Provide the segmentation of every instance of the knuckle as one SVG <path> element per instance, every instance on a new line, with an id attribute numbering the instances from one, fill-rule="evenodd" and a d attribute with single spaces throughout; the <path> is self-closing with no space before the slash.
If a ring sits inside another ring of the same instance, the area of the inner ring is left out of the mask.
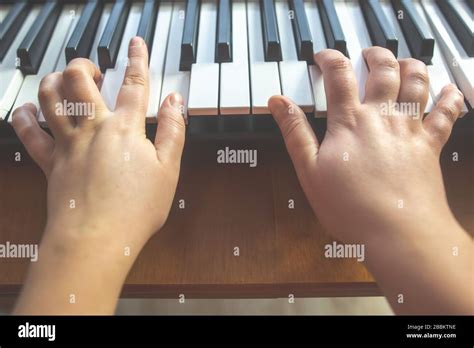
<path id="1" fill-rule="evenodd" d="M 78 61 L 74 64 L 72 64 L 68 65 L 63 74 L 65 80 L 69 81 L 72 83 L 78 82 L 86 77 L 86 73 L 84 68 L 84 64 L 82 61 Z"/>
<path id="2" fill-rule="evenodd" d="M 112 125 L 113 123 L 113 128 L 114 132 L 120 135 L 126 135 L 130 133 L 133 128 L 129 121 L 126 118 L 120 117 L 117 122 L 111 122 Z"/>
<path id="3" fill-rule="evenodd" d="M 429 78 L 426 66 L 424 63 L 416 59 L 410 58 L 406 60 L 406 62 L 404 74 L 403 74 L 405 78 L 411 81 L 419 84 L 425 86 L 429 85 Z"/>
<path id="4" fill-rule="evenodd" d="M 452 122 L 447 119 L 447 118 L 442 117 L 437 120 L 436 121 L 436 128 L 441 135 L 444 135 L 449 134 L 452 127 Z"/>
<path id="5" fill-rule="evenodd" d="M 12 114 L 12 126 L 17 132 L 18 134 L 18 131 L 17 131 L 22 123 L 21 120 L 20 114 L 21 112 L 21 107 L 16 109 L 15 109 Z"/>
<path id="6" fill-rule="evenodd" d="M 458 89 L 456 85 L 452 84 L 447 84 L 443 89 L 441 93 L 442 96 L 447 95 L 449 96 L 447 100 L 448 100 L 456 107 L 460 113 L 464 105 L 464 96 L 462 92 Z"/>
<path id="7" fill-rule="evenodd" d="M 423 86 L 428 86 L 429 84 L 429 78 L 427 73 L 426 70 L 413 70 L 409 72 L 408 71 L 407 77 L 409 80 Z"/>
<path id="8" fill-rule="evenodd" d="M 304 119 L 300 117 L 290 117 L 285 119 L 282 129 L 282 134 L 284 139 L 290 139 L 293 135 L 300 127 L 304 126 Z"/>
<path id="9" fill-rule="evenodd" d="M 54 97 L 57 92 L 56 81 L 59 76 L 62 73 L 51 73 L 47 75 L 41 80 L 38 92 L 38 96 L 40 100 L 46 100 Z"/>
<path id="10" fill-rule="evenodd" d="M 19 138 L 25 144 L 29 143 L 33 140 L 35 139 L 35 133 L 34 129 L 32 125 L 27 125 L 19 128 L 15 128 Z M 16 125 L 17 124 L 13 125 L 16 126 Z"/>
<path id="11" fill-rule="evenodd" d="M 123 83 L 124 86 L 131 86 L 135 85 L 142 86 L 146 86 L 147 80 L 143 75 L 135 73 L 130 74 L 130 73 L 125 75 Z"/>
<path id="12" fill-rule="evenodd" d="M 328 61 L 327 60 L 326 66 L 328 70 L 336 72 L 339 71 L 346 71 L 350 69 L 351 67 L 349 59 L 341 54 L 340 56 L 334 57 Z"/>
<path id="13" fill-rule="evenodd" d="M 170 115 L 165 112 L 165 113 L 161 114 L 157 122 L 162 124 L 166 127 L 171 129 L 178 133 L 184 132 L 186 127 L 182 116 L 180 115 Z"/>
<path id="14" fill-rule="evenodd" d="M 432 143 L 436 146 L 443 146 L 448 140 L 450 136 L 452 128 L 452 123 L 445 118 L 440 118 L 436 120 L 436 121 L 432 126 L 431 139 Z"/>
<path id="15" fill-rule="evenodd" d="M 453 103 L 456 108 L 458 108 L 458 110 L 459 112 L 462 108 L 464 104 L 464 97 L 463 93 L 456 87 L 457 86 L 451 85 L 452 87 L 453 99 Z"/>
<path id="16" fill-rule="evenodd" d="M 460 112 L 460 108 L 454 103 L 444 103 L 440 105 L 438 105 L 438 112 L 446 118 L 442 119 L 448 118 L 446 119 L 452 120 L 456 119 Z"/>
<path id="17" fill-rule="evenodd" d="M 377 59 L 373 62 L 372 63 L 376 68 L 380 68 L 381 69 L 398 71 L 399 69 L 399 64 L 397 60 L 393 57 L 389 57 L 385 56 Z"/>

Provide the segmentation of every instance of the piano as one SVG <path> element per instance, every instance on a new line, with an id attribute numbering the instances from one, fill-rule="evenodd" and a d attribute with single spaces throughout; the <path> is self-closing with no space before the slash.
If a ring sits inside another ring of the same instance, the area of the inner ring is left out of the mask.
<path id="1" fill-rule="evenodd" d="M 189 124 L 178 189 L 169 219 L 162 231 L 150 240 L 130 274 L 124 289 L 125 296 L 194 297 L 275 297 L 380 295 L 380 290 L 360 262 L 334 263 L 313 253 L 333 241 L 323 231 L 301 189 L 279 133 L 266 107 L 266 98 L 283 92 L 304 108 L 319 137 L 324 132 L 326 101 L 321 73 L 312 60 L 312 54 L 330 46 L 350 56 L 361 86 L 367 77 L 367 68 L 361 54 L 362 48 L 373 45 L 387 47 L 400 58 L 415 57 L 427 63 L 431 81 L 429 111 L 444 84 L 455 82 L 466 96 L 466 113 L 473 104 L 472 0 L 404 0 L 398 1 L 254 0 L 96 1 L 0 1 L 0 241 L 39 243 L 46 219 L 46 182 L 40 170 L 27 155 L 10 127 L 12 109 L 27 101 L 37 103 L 38 84 L 44 75 L 63 68 L 74 57 L 88 57 L 100 67 L 104 75 L 102 94 L 112 108 L 126 65 L 127 43 L 137 33 L 147 41 L 150 54 L 151 93 L 146 127 L 152 134 L 160 101 L 171 91 L 179 91 L 185 98 Z M 456 217 L 467 231 L 474 235 L 474 226 L 472 173 L 474 169 L 473 117 L 465 117 L 458 122 L 441 156 L 441 163 L 448 201 Z M 18 293 L 30 263 L 19 259 L 0 263 L 0 296 Z M 216 164 L 216 150 L 227 147 L 259 150 L 258 168 Z M 237 262 L 233 252 L 235 246 L 245 246 Z M 182 199 L 190 209 L 180 209 L 177 202 Z M 288 209 L 289 198 L 296 202 L 296 209 Z"/>
<path id="2" fill-rule="evenodd" d="M 26 102 L 38 104 L 37 93 L 40 81 L 46 74 L 64 69 L 68 62 L 77 57 L 89 58 L 99 66 L 104 76 L 101 92 L 108 106 L 113 109 L 127 63 L 127 44 L 135 34 L 143 37 L 149 48 L 150 90 L 147 123 L 154 124 L 160 103 L 172 90 L 183 94 L 190 133 L 207 130 L 227 133 L 274 128 L 266 102 L 271 95 L 280 94 L 290 97 L 305 111 L 312 122 L 325 118 L 327 108 L 323 79 L 319 69 L 313 62 L 313 54 L 326 48 L 338 49 L 351 59 L 359 85 L 360 99 L 364 97 L 364 86 L 367 76 L 367 67 L 361 52 L 363 48 L 376 45 L 388 48 L 399 58 L 414 57 L 427 64 L 430 80 L 430 94 L 426 112 L 430 111 L 444 85 L 451 82 L 457 84 L 465 96 L 464 113 L 468 112 L 474 103 L 473 81 L 474 75 L 473 0 L 218 0 L 130 1 L 126 0 L 106 1 L 31 0 L 9 1 L 1 0 L 0 5 L 0 118 L 3 128 L 10 128 L 12 110 Z M 46 127 L 44 117 L 39 110 L 39 122 Z"/>

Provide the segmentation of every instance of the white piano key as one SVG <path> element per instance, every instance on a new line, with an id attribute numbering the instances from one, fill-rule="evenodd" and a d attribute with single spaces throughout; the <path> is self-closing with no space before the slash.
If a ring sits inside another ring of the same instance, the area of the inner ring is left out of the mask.
<path id="1" fill-rule="evenodd" d="M 460 16 L 463 22 L 467 24 L 468 24 L 469 28 L 470 28 L 471 32 L 474 31 L 474 25 L 473 14 L 465 0 L 455 0 L 452 2 L 455 9 Z M 473 1 L 471 0 L 466 0 L 469 1 Z"/>
<path id="2" fill-rule="evenodd" d="M 371 46 L 370 36 L 367 30 L 362 12 L 358 3 L 351 1 L 344 2 L 340 0 L 335 2 L 335 7 L 345 36 L 347 40 L 347 48 L 355 73 L 358 84 L 359 96 L 360 101 L 363 101 L 365 94 L 365 86 L 368 74 L 368 69 L 362 53 L 363 49 Z"/>
<path id="3" fill-rule="evenodd" d="M 310 83 L 307 65 L 306 61 L 299 61 L 298 58 L 290 15 L 288 2 L 285 0 L 277 0 L 276 4 L 276 12 L 279 31 L 282 54 L 282 60 L 279 65 L 282 93 L 291 99 L 306 112 L 312 112 L 314 108 L 311 85 Z"/>
<path id="4" fill-rule="evenodd" d="M 398 59 L 403 59 L 410 58 L 411 56 L 409 48 L 397 19 L 396 15 L 389 0 L 382 0 L 380 3 L 389 21 L 389 25 L 391 25 L 394 30 L 396 35 L 398 39 Z M 429 94 L 427 104 L 425 108 L 425 113 L 428 113 L 432 108 L 434 104 L 431 94 Z"/>
<path id="5" fill-rule="evenodd" d="M 165 2 L 161 2 L 159 6 L 156 26 L 149 64 L 150 87 L 149 88 L 150 92 L 148 109 L 147 114 L 147 122 L 156 122 L 156 119 L 160 104 L 160 99 L 162 83 L 164 72 L 164 67 L 166 55 L 166 50 L 168 39 L 173 8 L 172 2 L 167 1 Z"/>
<path id="6" fill-rule="evenodd" d="M 59 58 L 53 71 L 63 71 L 66 67 L 67 63 L 66 65 L 65 47 L 72 34 L 77 23 L 82 13 L 83 5 L 78 5 L 76 9 L 72 10 L 69 12 L 71 23 L 67 29 L 67 34 L 62 46 L 61 47 Z M 46 125 L 46 121 L 44 115 L 40 109 L 38 118 L 38 122 L 43 125 Z"/>
<path id="7" fill-rule="evenodd" d="M 65 70 L 67 64 L 66 60 L 65 49 L 66 45 L 72 34 L 81 16 L 84 5 L 83 6 L 82 4 L 77 6 L 76 10 L 75 11 L 70 13 L 71 18 L 72 22 L 68 30 L 67 36 L 65 41 L 61 48 L 61 53 L 57 64 L 54 71 L 64 71 L 64 68 Z"/>
<path id="8" fill-rule="evenodd" d="M 89 59 L 94 62 L 98 67 L 99 65 L 98 53 L 97 49 L 99 42 L 108 20 L 113 6 L 114 5 L 110 3 L 106 3 L 108 4 L 105 4 L 103 9 L 97 30 L 91 50 Z"/>
<path id="9" fill-rule="evenodd" d="M 73 25 L 74 19 L 71 15 L 71 11 L 75 11 L 77 7 L 76 5 L 65 5 L 62 10 L 57 22 L 47 49 L 44 56 L 37 74 L 26 76 L 14 105 L 14 109 L 28 102 L 36 105 L 39 111 L 38 91 L 40 83 L 43 77 L 54 71 L 61 54 L 65 54 L 62 50 L 71 27 Z M 40 118 L 38 117 L 38 122 L 43 125 L 45 125 L 44 117 Z M 8 122 L 12 121 L 10 116 Z M 40 110 L 39 112 L 39 116 L 41 116 Z"/>
<path id="10" fill-rule="evenodd" d="M 189 92 L 188 111 L 188 115 L 218 115 L 219 77 L 219 64 L 215 62 L 215 50 L 217 17 L 217 4 L 216 0 L 201 0 L 200 15 L 198 34 L 198 41 L 196 63 L 192 64 L 191 69 Z"/>
<path id="11" fill-rule="evenodd" d="M 107 69 L 105 73 L 101 89 L 101 93 L 107 106 L 111 110 L 115 110 L 117 98 L 122 85 L 128 62 L 128 48 L 130 40 L 136 35 L 143 7 L 143 3 L 138 2 L 132 4 L 125 29 L 121 40 L 121 44 L 117 58 L 115 69 Z"/>
<path id="12" fill-rule="evenodd" d="M 293 34 L 293 30 L 290 15 L 288 2 L 284 0 L 276 0 L 275 4 L 275 8 L 280 39 L 280 43 L 282 52 L 282 60 L 293 61 L 298 60 L 295 42 L 295 38 Z"/>
<path id="13" fill-rule="evenodd" d="M 2 22 L 7 15 L 10 9 L 11 9 L 11 5 L 5 4 L 6 5 L 2 4 L 0 6 L 0 23 Z"/>
<path id="14" fill-rule="evenodd" d="M 220 78 L 220 112 L 222 115 L 231 114 L 250 114 L 250 87 L 249 74 L 248 53 L 246 4 L 244 0 L 234 0 L 232 3 L 232 22 L 233 28 L 232 32 L 233 58 L 233 62 L 221 63 Z"/>
<path id="15" fill-rule="evenodd" d="M 271 96 L 281 94 L 278 64 L 275 62 L 265 62 L 264 55 L 260 6 L 258 0 L 248 0 L 247 6 L 249 39 L 249 52 L 250 70 L 252 109 L 252 114 L 267 114 L 270 112 L 268 108 L 268 100 Z"/>
<path id="16" fill-rule="evenodd" d="M 305 9 L 308 20 L 313 41 L 314 51 L 316 53 L 321 51 L 327 48 L 326 41 L 316 0 L 305 0 Z M 326 117 L 327 107 L 326 94 L 324 86 L 324 81 L 322 73 L 319 67 L 316 64 L 308 66 L 308 68 L 312 84 L 313 95 L 315 108 L 315 117 Z"/>
<path id="17" fill-rule="evenodd" d="M 425 114 L 429 113 L 432 109 L 434 105 L 434 98 L 431 92 L 431 87 L 430 88 L 430 95 L 429 93 L 427 104 L 425 108 Z M 427 65 L 428 75 L 430 79 L 430 86 L 431 84 L 431 82 L 430 65 Z M 416 8 L 416 5 L 415 7 L 415 11 L 420 12 L 419 9 Z M 426 27 L 429 28 L 429 25 L 426 21 Z M 413 1 L 414 5 L 416 4 L 416 1 Z M 421 15 L 421 13 L 418 14 Z M 420 9 L 421 11 L 421 8 Z M 435 45 L 436 47 L 436 44 Z"/>
<path id="18" fill-rule="evenodd" d="M 84 5 L 79 5 L 76 9 L 70 12 L 70 18 L 72 22 L 67 30 L 67 34 L 63 44 L 61 47 L 60 54 L 56 65 L 53 71 L 63 71 L 66 67 L 67 63 L 66 65 L 65 47 L 72 34 L 77 23 L 81 15 L 82 10 Z M 45 125 L 46 121 L 44 116 L 41 110 L 38 117 L 38 123 Z"/>
<path id="19" fill-rule="evenodd" d="M 432 60 L 432 64 L 427 66 L 430 80 L 430 93 L 434 104 L 437 102 L 440 96 L 441 91 L 446 84 L 451 83 L 455 83 L 455 81 L 451 74 L 447 65 L 444 59 L 440 50 L 439 45 L 435 44 L 433 56 Z M 419 1 L 415 1 L 414 5 L 420 16 L 427 24 L 428 22 L 426 16 Z M 430 33 L 434 36 L 434 34 L 429 24 L 427 27 Z M 464 103 L 463 113 L 467 113 L 467 107 Z"/>
<path id="20" fill-rule="evenodd" d="M 160 106 L 168 95 L 173 92 L 179 93 L 183 97 L 184 105 L 184 115 L 187 115 L 187 104 L 188 96 L 190 71 L 179 71 L 181 41 L 183 33 L 184 21 L 185 2 L 181 0 L 179 1 L 175 1 L 173 5 L 173 12 L 167 49 L 163 82 L 160 100 Z"/>
<path id="21" fill-rule="evenodd" d="M 460 89 L 464 94 L 465 97 L 471 105 L 474 105 L 474 90 L 472 84 L 472 77 L 474 69 L 474 58 L 468 57 L 461 44 L 458 40 L 435 3 L 431 0 L 423 0 L 422 5 L 429 23 L 446 61 Z"/>
<path id="22" fill-rule="evenodd" d="M 25 19 L 25 21 L 4 58 L 0 63 L 0 120 L 5 119 L 12 108 L 13 105 L 22 85 L 24 79 L 24 75 L 20 70 L 16 68 L 17 64 L 17 48 L 23 40 L 38 14 L 40 10 L 40 5 L 34 5 Z"/>

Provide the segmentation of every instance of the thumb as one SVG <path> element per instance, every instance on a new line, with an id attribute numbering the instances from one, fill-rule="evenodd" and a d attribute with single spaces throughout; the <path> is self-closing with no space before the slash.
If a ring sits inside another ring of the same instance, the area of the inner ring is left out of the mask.
<path id="1" fill-rule="evenodd" d="M 13 118 L 12 125 L 20 140 L 33 160 L 40 166 L 47 178 L 48 178 L 51 170 L 52 160 L 51 160 L 53 153 L 55 144 L 53 138 L 43 130 L 40 127 L 36 118 L 37 110 L 36 106 L 32 104 L 25 104 L 25 105 L 16 109 L 12 115 Z"/>
<path id="2" fill-rule="evenodd" d="M 319 146 L 318 141 L 303 111 L 289 99 L 283 96 L 273 96 L 268 103 L 269 108 L 280 129 L 286 145 L 287 150 L 291 158 L 297 172 L 301 170 L 306 171 L 316 158 Z"/>
<path id="3" fill-rule="evenodd" d="M 157 153 L 158 160 L 163 163 L 179 166 L 183 150 L 185 139 L 185 131 L 186 127 L 183 114 L 183 100 L 180 94 L 176 93 L 171 93 L 163 102 L 158 113 L 158 124 L 155 139 L 155 146 Z"/>

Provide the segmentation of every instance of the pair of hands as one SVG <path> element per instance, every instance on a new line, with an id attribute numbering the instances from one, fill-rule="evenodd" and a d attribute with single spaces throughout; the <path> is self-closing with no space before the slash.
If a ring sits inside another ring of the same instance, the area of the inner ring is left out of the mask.
<path id="1" fill-rule="evenodd" d="M 418 104 L 422 114 L 428 99 L 428 77 L 425 64 L 413 59 L 396 60 L 389 50 L 373 46 L 364 53 L 370 71 L 367 82 L 364 103 L 359 103 L 356 79 L 349 60 L 337 51 L 326 50 L 314 56 L 324 75 L 328 102 L 328 125 L 324 142 L 319 144 L 302 111 L 287 98 L 280 96 L 270 98 L 269 107 L 280 128 L 304 190 L 314 210 L 328 231 L 344 241 L 363 240 L 367 226 L 384 226 L 387 218 L 399 219 L 397 205 L 401 199 L 414 219 L 428 214 L 445 216 L 448 212 L 438 160 L 441 148 L 448 138 L 453 124 L 460 113 L 463 101 L 462 94 L 452 85 L 446 87 L 434 110 L 423 120 L 422 115 L 407 115 L 393 110 L 392 114 L 382 115 L 380 109 L 396 102 Z M 64 71 L 48 75 L 42 81 L 39 92 L 39 103 L 55 139 L 41 129 L 36 120 L 37 109 L 30 104 L 18 109 L 13 114 L 13 126 L 28 152 L 43 170 L 48 180 L 48 224 L 71 226 L 75 233 L 90 228 L 100 227 L 104 230 L 124 231 L 124 240 L 132 230 L 135 237 L 145 241 L 164 224 L 172 202 L 178 178 L 186 127 L 181 112 L 182 98 L 175 94 L 168 97 L 159 111 L 157 132 L 154 144 L 145 137 L 145 115 L 148 102 L 148 56 L 144 41 L 137 37 L 131 43 L 129 51 L 130 64 L 126 72 L 115 110 L 108 110 L 98 89 L 102 74 L 90 60 L 78 59 L 71 62 Z M 64 101 L 94 104 L 95 118 L 57 115 L 56 106 Z M 77 208 L 70 209 L 71 199 Z"/>
<path id="2" fill-rule="evenodd" d="M 463 96 L 452 84 L 446 87 L 432 112 L 424 120 L 422 114 L 428 99 L 428 77 L 425 65 L 413 59 L 397 61 L 390 51 L 374 46 L 364 52 L 369 69 L 364 103 L 359 102 L 356 79 L 349 60 L 336 50 L 326 50 L 317 54 L 315 59 L 323 73 L 328 104 L 328 125 L 324 141 L 319 144 L 303 112 L 287 98 L 278 95 L 269 99 L 269 107 L 281 130 L 301 184 L 313 209 L 327 231 L 342 241 L 364 243 L 405 234 L 420 228 L 420 222 L 430 221 L 442 228 L 459 228 L 451 214 L 446 200 L 439 163 L 439 154 L 463 105 Z M 96 243 L 106 244 L 116 254 L 126 245 L 131 245 L 135 257 L 150 237 L 164 224 L 170 209 L 177 184 L 185 135 L 185 124 L 182 113 L 182 98 L 174 93 L 165 100 L 159 112 L 156 137 L 153 144 L 145 135 L 145 115 L 148 103 L 148 55 L 146 46 L 141 38 L 133 38 L 129 48 L 129 61 L 115 110 L 108 110 L 100 94 L 100 71 L 88 60 L 78 59 L 71 62 L 64 71 L 51 74 L 43 79 L 39 92 L 39 102 L 54 138 L 43 131 L 36 121 L 36 107 L 27 104 L 13 113 L 13 126 L 28 152 L 43 170 L 48 180 L 48 221 L 41 248 L 47 253 L 78 253 L 78 244 L 93 248 Z M 55 105 L 64 101 L 95 104 L 95 115 L 93 119 L 56 114 Z M 386 116 L 380 110 L 397 102 L 418 104 L 421 114 L 410 115 L 392 109 Z M 121 270 L 113 269 L 108 273 L 117 273 L 116 286 L 120 286 L 133 262 L 133 258 Z M 20 312 L 28 310 L 28 286 L 18 307 Z M 32 271 L 29 282 L 34 283 L 40 271 Z M 104 312 L 113 310 L 113 302 L 102 307 Z M 407 209 L 398 209 L 401 200 Z"/>

